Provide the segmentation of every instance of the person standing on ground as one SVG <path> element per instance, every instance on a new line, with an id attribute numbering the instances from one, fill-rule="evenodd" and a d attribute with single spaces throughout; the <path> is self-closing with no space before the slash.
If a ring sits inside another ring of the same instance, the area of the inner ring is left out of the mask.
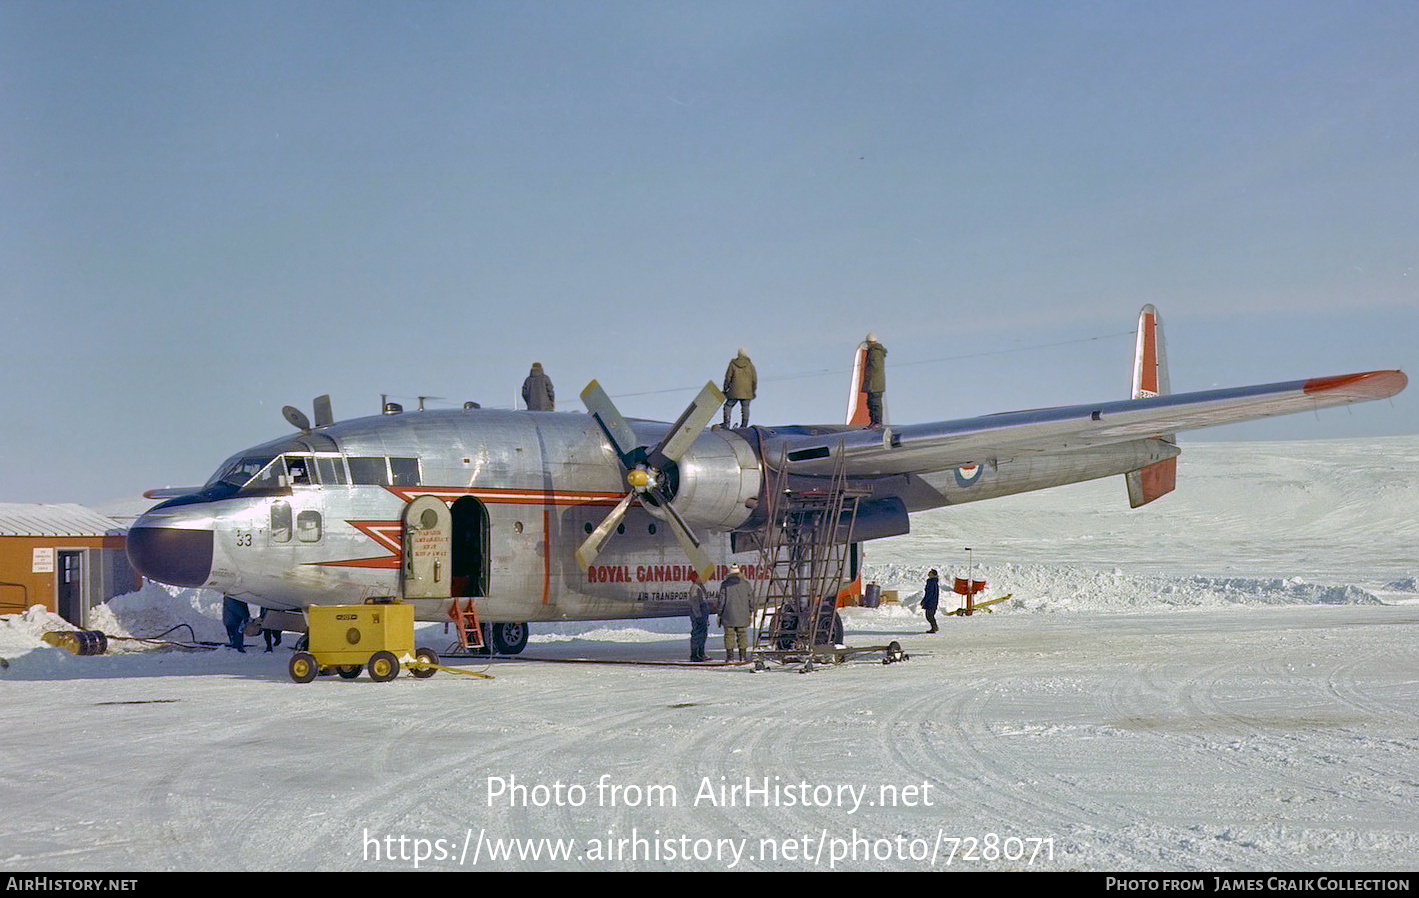
<path id="1" fill-rule="evenodd" d="M 268 610 L 263 607 L 259 609 L 260 613 L 259 617 L 263 625 L 261 631 L 263 637 L 265 642 L 265 652 L 270 653 L 273 651 L 273 646 L 280 646 L 282 639 L 282 631 L 279 629 L 273 629 L 264 627 Z"/>
<path id="2" fill-rule="evenodd" d="M 690 572 L 689 616 L 691 625 L 690 658 L 691 662 L 702 662 L 708 660 L 705 651 L 709 618 L 713 611 L 713 604 L 706 587 L 695 570 Z"/>
<path id="3" fill-rule="evenodd" d="M 228 646 L 240 652 L 245 653 L 245 626 L 251 618 L 249 607 L 247 603 L 224 595 L 222 616 L 224 626 L 228 635 Z"/>
<path id="4" fill-rule="evenodd" d="M 741 578 L 739 565 L 731 565 L 730 573 L 721 583 L 721 595 L 720 624 L 724 630 L 726 661 L 732 663 L 734 652 L 737 647 L 739 662 L 747 661 L 748 647 L 748 629 L 752 622 L 754 608 L 751 587 Z"/>
<path id="5" fill-rule="evenodd" d="M 936 569 L 931 569 L 926 580 L 923 597 L 920 604 L 930 627 L 929 633 L 935 633 L 939 630 L 935 617 L 939 604 L 939 586 L 938 573 Z"/>

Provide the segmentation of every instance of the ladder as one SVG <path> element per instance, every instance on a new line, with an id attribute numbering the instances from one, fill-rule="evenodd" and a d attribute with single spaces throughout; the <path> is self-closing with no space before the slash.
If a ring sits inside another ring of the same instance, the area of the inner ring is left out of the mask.
<path id="1" fill-rule="evenodd" d="M 485 648 L 485 642 L 473 599 L 468 597 L 465 606 L 460 599 L 454 598 L 449 610 L 449 616 L 453 619 L 458 636 L 459 645 L 464 653 L 479 653 Z"/>
<path id="2" fill-rule="evenodd" d="M 791 489 L 785 457 L 779 465 L 768 497 L 768 516 L 760 546 L 760 563 L 768 582 L 761 602 L 755 649 L 763 656 L 805 661 L 805 670 L 811 669 L 814 660 L 843 657 L 830 651 L 841 638 L 836 607 L 839 589 L 843 583 L 859 504 L 871 491 L 847 488 L 844 456 L 840 451 L 832 475 L 805 488 L 801 483 Z"/>

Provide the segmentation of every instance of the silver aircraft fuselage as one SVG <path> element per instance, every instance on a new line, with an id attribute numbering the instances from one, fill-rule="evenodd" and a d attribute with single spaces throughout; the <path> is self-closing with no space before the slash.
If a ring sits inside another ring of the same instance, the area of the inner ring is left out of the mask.
<path id="1" fill-rule="evenodd" d="M 626 492 L 620 469 L 599 427 L 587 415 L 470 409 L 386 415 L 341 422 L 251 448 L 228 459 L 201 491 L 159 504 L 137 520 L 129 533 L 130 555 L 145 577 L 174 585 L 206 588 L 273 609 L 401 595 L 403 513 L 408 502 L 421 494 L 471 506 L 467 538 L 478 544 L 472 572 L 480 616 L 487 621 L 597 620 L 683 613 L 688 568 L 675 542 L 656 535 L 665 525 L 645 507 L 632 507 L 623 525 L 629 537 L 614 541 L 590 571 L 581 571 L 571 554 L 586 534 Z M 731 431 L 706 431 L 695 440 L 693 458 L 680 465 L 678 503 L 703 530 L 717 558 L 728 558 L 728 532 L 748 518 L 762 478 L 749 444 Z M 442 619 L 448 608 L 420 606 L 423 619 Z M 667 425 L 636 422 L 649 437 Z"/>
<path id="2" fill-rule="evenodd" d="M 136 521 L 129 533 L 130 555 L 141 573 L 159 582 L 214 590 L 268 608 L 297 609 L 310 605 L 403 595 L 405 508 L 417 496 L 432 495 L 451 505 L 466 521 L 454 539 L 475 547 L 455 594 L 476 598 L 480 618 L 487 622 L 625 619 L 684 615 L 691 567 L 667 531 L 662 510 L 637 502 L 594 564 L 582 571 L 573 554 L 590 531 L 626 493 L 623 471 L 600 426 L 587 414 L 469 409 L 413 412 L 338 422 L 254 447 L 229 458 L 201 490 L 159 504 Z M 1078 452 L 1032 453 L 929 474 L 884 474 L 850 478 L 854 487 L 871 491 L 858 532 L 858 540 L 907 533 L 909 512 L 1122 473 L 1177 453 L 1175 446 L 1149 439 Z M 721 570 L 734 560 L 754 579 L 757 555 L 732 555 L 730 533 L 762 527 L 755 515 L 766 480 L 762 458 L 777 466 L 787 446 L 817 434 L 828 444 L 862 429 L 828 424 L 820 427 L 713 429 L 701 432 L 676 468 L 675 507 L 703 538 L 705 549 Z M 635 435 L 646 443 L 658 439 L 671 425 L 634 420 Z M 446 620 L 449 602 L 417 601 L 420 619 Z M 809 486 L 817 475 L 792 476 L 795 487 Z"/>

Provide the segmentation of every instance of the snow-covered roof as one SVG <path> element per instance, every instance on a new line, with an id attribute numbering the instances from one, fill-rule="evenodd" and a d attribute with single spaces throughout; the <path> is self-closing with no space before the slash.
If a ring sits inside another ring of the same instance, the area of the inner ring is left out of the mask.
<path id="1" fill-rule="evenodd" d="M 123 528 L 117 521 L 78 504 L 44 504 L 0 503 L 0 537 L 33 536 L 103 536 L 122 532 Z"/>

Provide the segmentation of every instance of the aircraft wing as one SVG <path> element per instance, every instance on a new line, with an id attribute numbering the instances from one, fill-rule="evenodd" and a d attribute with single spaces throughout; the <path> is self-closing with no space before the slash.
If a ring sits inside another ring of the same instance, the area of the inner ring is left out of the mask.
<path id="1" fill-rule="evenodd" d="M 1391 370 L 1064 407 L 1012 412 L 967 419 L 872 429 L 814 428 L 812 432 L 778 433 L 765 446 L 765 460 L 776 467 L 783 458 L 795 474 L 832 474 L 840 455 L 850 476 L 923 473 L 988 462 L 1004 454 L 1050 453 L 1087 448 L 1207 427 L 1391 397 L 1406 388 L 1407 377 L 1402 371 Z"/>

